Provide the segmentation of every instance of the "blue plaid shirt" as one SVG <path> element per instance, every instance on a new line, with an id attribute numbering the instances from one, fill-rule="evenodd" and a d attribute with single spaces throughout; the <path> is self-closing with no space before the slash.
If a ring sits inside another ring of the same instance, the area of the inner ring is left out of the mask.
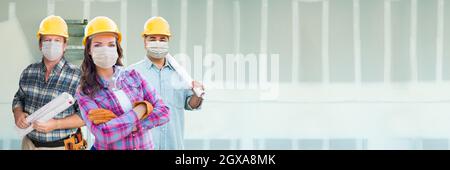
<path id="1" fill-rule="evenodd" d="M 31 114 L 33 113 L 59 95 L 64 92 L 66 92 L 74 96 L 80 80 L 81 71 L 78 67 L 67 62 L 64 57 L 59 61 L 50 74 L 47 83 L 45 80 L 46 67 L 43 61 L 29 65 L 22 73 L 20 79 L 19 88 L 14 97 L 12 105 L 13 109 L 17 107 L 22 107 L 24 112 Z M 38 132 L 34 130 L 26 136 L 32 139 L 43 142 L 55 141 L 66 137 L 76 132 L 77 128 L 72 129 L 60 129 L 45 133 Z M 73 106 L 60 113 L 53 118 L 58 119 L 67 117 L 73 114 L 79 114 L 78 104 L 75 103 Z"/>

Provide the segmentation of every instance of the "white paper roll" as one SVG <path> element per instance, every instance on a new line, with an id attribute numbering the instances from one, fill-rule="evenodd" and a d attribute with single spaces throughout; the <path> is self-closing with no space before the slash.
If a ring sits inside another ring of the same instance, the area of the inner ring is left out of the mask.
<path id="1" fill-rule="evenodd" d="M 64 92 L 48 103 L 42 107 L 26 118 L 27 123 L 32 123 L 36 121 L 41 122 L 46 122 L 54 117 L 71 106 L 75 103 L 75 99 L 69 94 L 65 92 Z M 18 132 L 20 137 L 22 137 L 34 130 L 32 126 L 30 126 L 26 129 L 22 129 L 16 126 L 17 127 L 15 127 Z"/>
<path id="2" fill-rule="evenodd" d="M 206 92 L 200 88 L 193 88 L 192 84 L 193 79 L 192 78 L 182 66 L 169 54 L 166 57 L 167 61 L 173 66 L 176 71 L 180 76 L 183 80 L 186 86 L 193 89 L 194 92 L 197 97 L 202 97 L 203 99 Z"/>

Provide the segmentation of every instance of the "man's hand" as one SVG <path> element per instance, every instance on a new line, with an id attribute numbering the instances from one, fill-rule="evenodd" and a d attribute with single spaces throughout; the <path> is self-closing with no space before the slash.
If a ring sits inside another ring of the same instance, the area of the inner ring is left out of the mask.
<path id="1" fill-rule="evenodd" d="M 37 130 L 38 132 L 47 133 L 52 131 L 58 129 L 58 120 L 54 119 L 51 119 L 46 122 L 42 122 L 36 121 L 33 123 L 33 128 Z"/>
<path id="2" fill-rule="evenodd" d="M 15 121 L 16 126 L 22 129 L 28 128 L 31 125 L 29 124 L 28 124 L 26 120 L 27 114 L 25 112 L 21 111 L 17 111 L 14 115 Z"/>
<path id="3" fill-rule="evenodd" d="M 203 84 L 199 83 L 201 82 L 196 81 L 192 81 L 192 86 L 193 86 L 192 90 L 194 93 L 194 95 L 192 95 L 191 100 L 189 102 L 190 107 L 194 109 L 198 108 L 201 104 L 203 99 L 202 97 L 198 97 L 195 93 L 194 89 L 197 88 L 198 88 L 204 91 L 205 90 Z"/>

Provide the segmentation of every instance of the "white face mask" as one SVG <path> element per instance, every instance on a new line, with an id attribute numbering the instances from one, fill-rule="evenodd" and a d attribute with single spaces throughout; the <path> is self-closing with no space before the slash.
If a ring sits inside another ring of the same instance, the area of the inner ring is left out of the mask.
<path id="1" fill-rule="evenodd" d="M 169 45 L 168 47 L 168 42 L 154 41 L 147 41 L 146 52 L 147 50 L 147 56 L 150 57 L 158 59 L 164 58 L 168 53 Z"/>
<path id="2" fill-rule="evenodd" d="M 47 59 L 50 61 L 55 61 L 59 59 L 62 56 L 63 52 L 63 44 L 62 42 L 50 41 L 45 41 L 43 42 L 42 43 L 42 53 L 46 59 Z"/>
<path id="3" fill-rule="evenodd" d="M 118 57 L 117 47 L 112 47 L 104 46 L 102 47 L 93 47 L 91 52 L 93 61 L 96 65 L 102 68 L 109 68 L 116 64 Z"/>

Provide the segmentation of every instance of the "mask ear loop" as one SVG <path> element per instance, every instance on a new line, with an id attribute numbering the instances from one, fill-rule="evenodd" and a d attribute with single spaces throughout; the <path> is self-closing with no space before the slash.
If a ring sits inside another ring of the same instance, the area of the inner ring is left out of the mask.
<path id="1" fill-rule="evenodd" d="M 113 88 L 111 89 L 116 90 L 120 90 L 123 88 L 118 88 L 118 86 L 117 82 L 119 78 L 122 73 L 121 69 L 116 69 L 116 67 L 118 66 L 114 65 L 113 66 L 113 70 L 117 71 L 117 73 L 115 72 L 113 75 L 112 80 L 112 84 Z M 118 41 L 117 35 L 116 37 L 116 44 L 120 43 Z"/>
<path id="2" fill-rule="evenodd" d="M 120 76 L 122 73 L 122 71 L 118 69 L 116 69 L 117 71 L 117 73 L 114 73 L 112 77 L 110 83 L 111 81 L 111 86 L 113 87 L 111 87 L 113 91 L 116 90 L 120 90 L 123 88 L 119 88 L 118 83 L 117 85 L 118 81 L 118 80 Z"/>

